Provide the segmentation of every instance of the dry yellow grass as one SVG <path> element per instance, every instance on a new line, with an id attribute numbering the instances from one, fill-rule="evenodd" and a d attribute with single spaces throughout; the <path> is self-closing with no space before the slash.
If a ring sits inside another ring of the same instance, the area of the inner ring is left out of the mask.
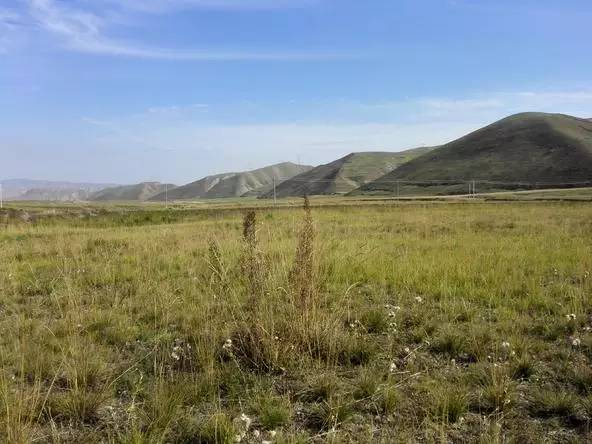
<path id="1" fill-rule="evenodd" d="M 243 210 L 217 209 L 166 212 L 150 207 L 122 213 L 111 207 L 87 210 L 92 216 L 42 216 L 33 222 L 9 221 L 0 234 L 1 247 L 0 394 L 0 432 L 5 442 L 228 442 L 243 434 L 242 442 L 324 442 L 452 441 L 457 442 L 539 442 L 551 435 L 558 441 L 587 441 L 592 411 L 592 334 L 592 207 L 586 203 L 416 204 L 312 208 L 311 221 L 301 208 L 257 210 L 256 245 L 243 240 Z M 245 250 L 256 258 L 256 270 L 245 273 Z M 302 288 L 315 304 L 302 304 Z M 314 236 L 306 234 L 314 219 Z"/>

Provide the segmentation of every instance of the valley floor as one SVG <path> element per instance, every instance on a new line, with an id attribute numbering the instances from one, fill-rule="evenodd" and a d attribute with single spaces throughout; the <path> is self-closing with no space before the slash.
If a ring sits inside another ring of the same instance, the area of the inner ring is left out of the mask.
<path id="1" fill-rule="evenodd" d="M 297 206 L 276 209 L 252 200 L 258 211 L 243 225 L 244 209 L 225 203 L 166 211 L 156 206 L 30 206 L 5 220 L 0 236 L 0 312 L 0 434 L 2 442 L 243 442 L 247 443 L 338 442 L 590 442 L 592 419 L 592 208 L 587 202 L 422 202 L 331 205 L 320 199 L 309 215 Z"/>

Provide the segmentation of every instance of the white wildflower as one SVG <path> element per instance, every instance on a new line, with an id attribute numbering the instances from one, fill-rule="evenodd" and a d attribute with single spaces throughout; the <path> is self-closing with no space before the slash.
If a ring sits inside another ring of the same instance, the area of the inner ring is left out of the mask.
<path id="1" fill-rule="evenodd" d="M 245 429 L 247 430 L 249 429 L 252 422 L 251 418 L 249 418 L 246 414 L 242 413 L 240 416 L 240 420 L 244 423 Z"/>
<path id="2" fill-rule="evenodd" d="M 572 314 L 565 315 L 567 316 L 565 317 L 569 320 L 574 320 L 576 319 L 576 315 L 572 313 Z"/>
<path id="3" fill-rule="evenodd" d="M 422 297 L 418 296 L 417 297 L 416 295 L 415 300 L 418 303 L 422 303 L 423 301 Z"/>
<path id="4" fill-rule="evenodd" d="M 253 431 L 253 435 L 255 438 L 259 438 L 261 433 L 259 433 L 261 432 L 257 429 Z"/>
<path id="5" fill-rule="evenodd" d="M 412 351 L 410 349 L 409 347 L 405 347 L 404 350 L 405 353 L 408 354 Z"/>
<path id="6" fill-rule="evenodd" d="M 227 339 L 222 347 L 224 350 L 229 351 L 232 349 L 233 344 L 231 339 Z"/>
<path id="7" fill-rule="evenodd" d="M 577 347 L 581 346 L 581 339 L 577 338 L 574 338 L 572 341 L 572 346 Z"/>
<path id="8" fill-rule="evenodd" d="M 389 368 L 390 373 L 393 373 L 397 371 L 397 367 L 395 363 L 393 362 L 391 362 Z"/>
<path id="9" fill-rule="evenodd" d="M 277 432 L 274 430 L 273 430 L 269 432 L 270 437 L 274 438 L 276 436 Z"/>
<path id="10" fill-rule="evenodd" d="M 389 310 L 388 316 L 392 318 L 396 316 L 396 313 L 395 312 L 391 310 L 390 312 Z"/>
<path id="11" fill-rule="evenodd" d="M 511 344 L 507 341 L 505 341 L 501 343 L 501 347 L 505 349 L 507 349 L 511 347 Z"/>

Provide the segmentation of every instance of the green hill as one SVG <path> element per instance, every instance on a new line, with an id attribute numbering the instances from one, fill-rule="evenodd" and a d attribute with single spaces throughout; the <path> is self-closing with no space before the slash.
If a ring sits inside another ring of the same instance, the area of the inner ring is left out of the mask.
<path id="1" fill-rule="evenodd" d="M 92 194 L 88 199 L 92 201 L 146 201 L 155 195 L 165 191 L 168 187 L 169 192 L 177 187 L 171 184 L 164 184 L 157 182 L 144 182 L 138 184 L 113 187 L 104 189 Z"/>
<path id="2" fill-rule="evenodd" d="M 286 162 L 246 172 L 230 173 L 208 176 L 195 182 L 177 188 L 168 194 L 170 200 L 226 198 L 248 196 L 257 196 L 270 190 L 273 186 L 274 176 L 278 184 L 284 180 L 311 169 L 311 166 L 298 165 L 290 162 Z M 162 192 L 150 199 L 154 201 L 165 200 Z"/>
<path id="3" fill-rule="evenodd" d="M 310 195 L 345 194 L 368 182 L 384 175 L 403 163 L 431 150 L 433 148 L 423 147 L 401 152 L 368 152 L 352 153 L 342 158 L 327 164 L 319 166 L 285 181 L 276 188 L 276 195 L 280 197 Z M 264 197 L 272 197 L 272 191 L 264 195 Z"/>
<path id="4" fill-rule="evenodd" d="M 592 121 L 560 114 L 524 113 L 508 117 L 459 139 L 442 146 L 409 162 L 380 178 L 363 186 L 351 194 L 395 194 L 398 187 L 400 195 L 423 194 L 455 194 L 468 192 L 468 184 L 474 180 L 477 192 L 513 189 L 527 189 L 567 187 L 592 183 Z"/>

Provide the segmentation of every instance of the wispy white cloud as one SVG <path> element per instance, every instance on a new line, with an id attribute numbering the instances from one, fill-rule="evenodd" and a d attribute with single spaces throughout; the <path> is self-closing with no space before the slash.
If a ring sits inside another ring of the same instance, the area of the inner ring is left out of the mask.
<path id="1" fill-rule="evenodd" d="M 21 16 L 17 11 L 0 7 L 0 54 L 6 54 L 14 47 L 19 39 L 20 35 L 18 32 L 19 28 L 23 26 L 23 21 Z"/>
<path id="2" fill-rule="evenodd" d="M 196 104 L 184 105 L 160 106 L 149 107 L 147 110 L 148 113 L 153 114 L 160 114 L 179 113 L 197 111 L 206 112 L 209 108 L 209 104 L 201 103 L 194 103 Z"/>
<path id="3" fill-rule="evenodd" d="M 319 2 L 321 0 L 153 0 L 149 1 L 141 0 L 103 0 L 104 3 L 114 4 L 120 7 L 148 13 L 159 13 L 192 9 L 211 9 L 234 10 L 257 10 L 287 8 L 306 7 Z"/>
<path id="4" fill-rule="evenodd" d="M 92 125 L 99 127 L 112 127 L 114 123 L 104 120 L 97 119 L 90 117 L 82 117 L 81 120 L 86 123 Z"/>
<path id="5" fill-rule="evenodd" d="M 242 60 L 279 61 L 286 61 L 331 59 L 351 57 L 351 55 L 327 52 L 299 51 L 232 50 L 214 49 L 179 49 L 148 46 L 133 42 L 113 39 L 105 35 L 104 29 L 112 24 L 106 16 L 99 15 L 88 9 L 75 8 L 58 3 L 53 0 L 29 0 L 30 12 L 37 24 L 50 33 L 61 38 L 65 48 L 73 51 L 94 54 L 149 59 L 180 61 L 238 61 Z M 209 1 L 176 0 L 166 1 L 161 0 L 155 3 L 163 6 L 170 5 L 204 6 L 219 4 L 217 6 L 238 7 L 238 1 L 223 1 L 219 2 Z M 245 5 L 260 6 L 271 2 L 257 1 L 251 2 L 247 0 Z M 136 2 L 128 1 L 131 6 Z"/>

